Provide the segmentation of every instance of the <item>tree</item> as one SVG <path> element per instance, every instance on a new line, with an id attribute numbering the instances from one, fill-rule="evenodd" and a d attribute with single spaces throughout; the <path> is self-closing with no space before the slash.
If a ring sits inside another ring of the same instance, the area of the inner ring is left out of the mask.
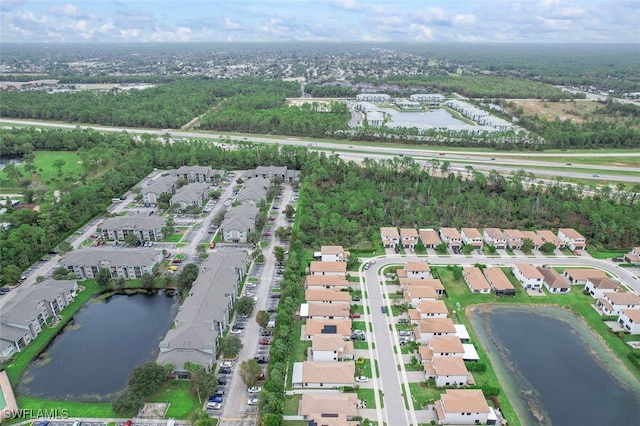
<path id="1" fill-rule="evenodd" d="M 138 237 L 135 234 L 131 233 L 127 235 L 126 235 L 124 239 L 124 242 L 130 246 L 135 246 L 139 241 Z"/>
<path id="2" fill-rule="evenodd" d="M 128 387 L 134 394 L 138 394 L 146 397 L 152 394 L 158 390 L 166 380 L 166 373 L 165 368 L 153 362 L 147 362 L 135 368 L 128 376 Z"/>
<path id="3" fill-rule="evenodd" d="M 540 250 L 542 253 L 549 254 L 553 253 L 555 251 L 556 247 L 552 242 L 545 242 L 540 248 Z"/>
<path id="4" fill-rule="evenodd" d="M 69 279 L 69 275 L 73 276 L 72 280 L 76 278 L 72 271 L 70 271 L 64 267 L 57 267 L 54 271 L 51 277 L 55 280 L 62 280 Z"/>
<path id="5" fill-rule="evenodd" d="M 285 211 L 284 212 L 287 219 L 291 219 L 295 215 L 296 211 L 294 207 L 290 204 L 289 204 L 285 207 Z"/>
<path id="6" fill-rule="evenodd" d="M 223 358 L 235 358 L 238 354 L 241 349 L 242 349 L 243 345 L 241 341 L 237 336 L 232 335 L 228 335 L 221 338 L 219 342 L 219 349 L 222 354 Z"/>
<path id="7" fill-rule="evenodd" d="M 147 272 L 145 272 L 141 277 L 140 279 L 141 285 L 144 289 L 149 290 L 153 289 L 155 284 L 155 279 L 153 275 Z"/>
<path id="8" fill-rule="evenodd" d="M 105 287 L 109 285 L 111 281 L 111 274 L 108 268 L 101 268 L 100 267 L 98 276 L 96 279 L 96 284 L 100 287 Z"/>
<path id="9" fill-rule="evenodd" d="M 244 383 L 247 387 L 251 387 L 256 385 L 262 372 L 262 368 L 255 359 L 249 359 L 242 362 L 240 366 L 240 374 Z"/>
<path id="10" fill-rule="evenodd" d="M 53 161 L 53 166 L 57 171 L 58 176 L 62 176 L 63 172 L 63 167 L 64 167 L 66 163 L 64 160 L 60 159 L 57 159 Z"/>
<path id="11" fill-rule="evenodd" d="M 275 246 L 273 250 L 273 253 L 277 262 L 283 262 L 285 255 L 285 251 L 283 247 L 279 246 Z"/>
<path id="12" fill-rule="evenodd" d="M 224 219 L 226 213 L 226 209 L 222 209 L 216 213 L 213 218 L 211 222 L 213 224 L 217 226 L 221 226 L 220 225 Z"/>
<path id="13" fill-rule="evenodd" d="M 141 395 L 133 392 L 129 389 L 126 389 L 118 394 L 112 405 L 112 409 L 115 414 L 121 417 L 131 417 L 136 415 L 144 402 L 144 397 Z"/>
<path id="14" fill-rule="evenodd" d="M 237 299 L 235 307 L 238 314 L 245 315 L 250 315 L 253 310 L 255 303 L 254 299 L 251 297 L 242 297 Z"/>
<path id="15" fill-rule="evenodd" d="M 266 328 L 270 319 L 269 313 L 267 311 L 261 310 L 257 312 L 256 317 L 256 321 L 258 325 L 262 328 Z"/>
<path id="16" fill-rule="evenodd" d="M 17 183 L 22 176 L 23 176 L 22 173 L 15 164 L 11 163 L 10 163 L 5 166 L 3 170 L 6 175 L 10 178 L 15 179 Z"/>
<path id="17" fill-rule="evenodd" d="M 206 370 L 202 365 L 186 361 L 184 367 L 190 374 L 190 388 L 191 392 L 197 395 L 199 401 L 202 403 L 202 397 L 205 397 L 213 392 L 216 382 L 214 373 Z"/>
<path id="18" fill-rule="evenodd" d="M 200 244 L 196 246 L 196 251 L 199 256 L 203 256 L 206 252 L 206 246 L 201 244 Z"/>
<path id="19" fill-rule="evenodd" d="M 526 254 L 532 253 L 531 252 L 532 250 L 534 245 L 532 240 L 529 238 L 525 238 L 522 245 L 521 250 Z"/>
<path id="20" fill-rule="evenodd" d="M 464 244 L 462 248 L 462 253 L 466 255 L 468 255 L 474 250 L 474 246 L 470 244 Z"/>
<path id="21" fill-rule="evenodd" d="M 120 292 L 124 289 L 126 285 L 126 281 L 123 277 L 119 277 L 119 278 L 113 281 L 113 288 L 115 292 Z"/>
<path id="22" fill-rule="evenodd" d="M 211 417 L 203 410 L 199 409 L 190 415 L 189 418 L 193 426 L 215 426 L 217 423 L 216 419 Z"/>
<path id="23" fill-rule="evenodd" d="M 12 285 L 18 283 L 22 273 L 21 269 L 15 265 L 6 265 L 2 270 L 2 278 L 5 284 L 10 284 Z"/>

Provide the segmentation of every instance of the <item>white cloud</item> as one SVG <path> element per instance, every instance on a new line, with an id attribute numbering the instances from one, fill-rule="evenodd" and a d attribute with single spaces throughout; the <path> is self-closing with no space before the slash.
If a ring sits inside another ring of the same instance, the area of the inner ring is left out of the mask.
<path id="1" fill-rule="evenodd" d="M 545 7 L 547 7 L 553 4 L 559 3 L 559 0 L 542 0 L 542 5 Z"/>
<path id="2" fill-rule="evenodd" d="M 434 35 L 433 30 L 429 27 L 425 25 L 417 24 L 410 24 L 409 29 L 415 32 L 416 36 L 415 39 L 420 40 L 434 40 Z"/>
<path id="3" fill-rule="evenodd" d="M 67 4 L 63 5 L 54 5 L 49 8 L 50 13 L 57 16 L 75 17 L 78 16 L 78 10 L 76 6 L 71 4 Z"/>
<path id="4" fill-rule="evenodd" d="M 240 24 L 232 21 L 230 18 L 226 17 L 224 17 L 224 28 L 229 29 L 238 29 L 240 28 Z"/>
<path id="5" fill-rule="evenodd" d="M 327 4 L 338 7 L 344 9 L 350 10 L 354 10 L 358 8 L 357 4 L 356 4 L 355 0 L 323 0 L 320 2 Z"/>
<path id="6" fill-rule="evenodd" d="M 472 14 L 458 14 L 453 17 L 452 22 L 455 24 L 470 24 L 475 22 L 475 16 Z"/>
<path id="7" fill-rule="evenodd" d="M 440 7 L 427 7 L 416 14 L 423 22 L 427 22 L 447 21 L 447 15 L 444 9 Z"/>

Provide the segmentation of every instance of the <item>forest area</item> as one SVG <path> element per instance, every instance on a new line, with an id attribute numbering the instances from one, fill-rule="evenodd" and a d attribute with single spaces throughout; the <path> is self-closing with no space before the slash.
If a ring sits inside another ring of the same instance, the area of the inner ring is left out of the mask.
<path id="1" fill-rule="evenodd" d="M 508 177 L 492 172 L 487 175 L 470 170 L 469 175 L 449 173 L 447 163 L 433 160 L 428 170 L 424 170 L 408 158 L 376 162 L 367 160 L 363 165 L 345 162 L 335 155 L 328 156 L 302 147 L 240 143 L 235 150 L 226 150 L 201 140 L 171 145 L 146 134 L 138 143 L 125 133 L 108 135 L 86 130 L 37 132 L 32 129 L 2 130 L 0 136 L 16 152 L 26 156 L 38 149 L 75 151 L 83 158 L 90 159 L 80 180 L 62 176 L 50 185 L 46 194 L 31 187 L 29 175 L 24 190 L 29 202 L 40 204 L 40 211 L 10 209 L 0 219 L 9 224 L 9 229 L 0 233 L 0 267 L 5 268 L 12 265 L 23 270 L 62 241 L 79 226 L 97 215 L 105 213 L 111 199 L 130 189 L 155 168 L 170 169 L 186 165 L 207 165 L 217 169 L 247 169 L 266 164 L 301 169 L 303 174 L 299 239 L 309 248 L 325 244 L 341 244 L 348 248 L 371 247 L 377 242 L 379 226 L 406 226 L 499 227 L 524 229 L 574 227 L 592 242 L 607 248 L 627 248 L 640 241 L 640 211 L 636 193 L 614 193 L 608 185 L 596 190 L 595 197 L 586 196 L 584 187 L 563 189 L 561 185 L 523 187 L 524 172 Z M 57 202 L 50 194 L 54 189 L 61 192 Z M 441 172 L 445 177 L 434 177 Z"/>

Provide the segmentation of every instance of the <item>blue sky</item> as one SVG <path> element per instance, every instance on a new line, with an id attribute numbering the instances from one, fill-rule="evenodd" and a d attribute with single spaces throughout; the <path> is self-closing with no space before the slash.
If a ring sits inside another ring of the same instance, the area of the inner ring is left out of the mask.
<path id="1" fill-rule="evenodd" d="M 0 0 L 0 40 L 5 42 L 146 42 L 227 41 L 397 41 L 420 42 L 524 42 L 547 43 L 573 42 L 586 43 L 613 42 L 640 43 L 640 0 L 252 0 L 61 0 Z"/>

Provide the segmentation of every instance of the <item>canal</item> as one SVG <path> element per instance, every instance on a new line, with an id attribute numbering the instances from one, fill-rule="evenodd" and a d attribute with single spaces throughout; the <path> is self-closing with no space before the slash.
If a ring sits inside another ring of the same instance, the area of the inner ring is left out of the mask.
<path id="1" fill-rule="evenodd" d="M 49 346 L 27 369 L 18 388 L 20 393 L 42 398 L 58 400 L 101 401 L 112 399 L 117 392 L 125 388 L 128 374 L 137 366 L 155 359 L 159 343 L 170 327 L 179 307 L 179 299 L 160 293 L 156 295 L 139 294 L 127 295 L 115 295 L 104 298 L 97 297 L 88 302 Z"/>
<path id="2" fill-rule="evenodd" d="M 555 307 L 529 306 L 495 306 L 483 305 L 471 308 L 468 316 L 499 377 L 503 390 L 508 396 L 524 425 L 551 425 L 558 426 L 589 425 L 626 425 L 637 424 L 640 417 L 640 383 L 591 330 L 584 321 L 569 311 Z"/>

